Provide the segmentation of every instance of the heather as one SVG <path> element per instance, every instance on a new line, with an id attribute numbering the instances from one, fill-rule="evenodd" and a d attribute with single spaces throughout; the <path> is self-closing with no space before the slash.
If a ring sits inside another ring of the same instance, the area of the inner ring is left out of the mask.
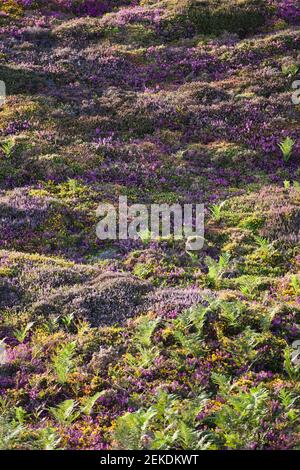
<path id="1" fill-rule="evenodd" d="M 292 83 L 300 77 L 300 11 L 298 0 L 254 0 L 204 1 L 1 0 L 0 5 L 0 77 L 7 85 L 7 101 L 0 109 L 0 355 L 5 344 L 6 359 L 0 366 L 0 449 L 208 449 L 299 450 L 299 426 L 300 368 L 292 359 L 292 345 L 300 337 L 300 174 L 299 105 L 292 103 Z M 205 244 L 201 252 L 188 252 L 184 242 L 173 238 L 155 240 L 100 241 L 96 235 L 96 210 L 100 202 L 117 203 L 119 195 L 127 196 L 129 203 L 205 203 Z"/>

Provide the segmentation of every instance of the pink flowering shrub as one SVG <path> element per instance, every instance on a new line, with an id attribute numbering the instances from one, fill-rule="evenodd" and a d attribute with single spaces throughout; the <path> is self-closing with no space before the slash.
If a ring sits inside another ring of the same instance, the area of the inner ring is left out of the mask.
<path id="1" fill-rule="evenodd" d="M 297 23 L 300 19 L 300 5 L 298 1 L 299 0 L 280 0 L 278 3 L 277 8 L 277 12 L 279 16 L 288 22 L 294 24 L 292 23 Z"/>
<path id="2" fill-rule="evenodd" d="M 51 10 L 66 12 L 70 12 L 77 15 L 82 16 L 90 16 L 94 17 L 101 16 L 105 13 L 112 10 L 116 7 L 130 3 L 131 2 L 128 0 L 61 0 L 16 0 L 25 8 L 45 8 Z"/>

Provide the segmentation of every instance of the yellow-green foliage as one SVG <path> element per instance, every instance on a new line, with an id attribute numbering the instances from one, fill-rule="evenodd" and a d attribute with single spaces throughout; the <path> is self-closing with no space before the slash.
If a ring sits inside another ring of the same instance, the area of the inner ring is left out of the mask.
<path id="1" fill-rule="evenodd" d="M 14 0 L 6 0 L 5 2 L 1 2 L 0 8 L 0 12 L 2 12 L 6 14 L 11 18 L 17 18 L 21 16 L 23 12 L 22 6 L 17 2 Z M 4 20 L 0 18 L 0 23 Z"/>

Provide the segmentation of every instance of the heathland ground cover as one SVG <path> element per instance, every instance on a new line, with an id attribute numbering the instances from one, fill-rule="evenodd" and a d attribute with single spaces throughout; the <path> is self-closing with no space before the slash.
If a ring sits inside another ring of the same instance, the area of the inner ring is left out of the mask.
<path id="1" fill-rule="evenodd" d="M 86 0 L 0 0 L 0 79 L 6 83 L 7 99 L 0 109 L 0 357 L 0 449 L 298 449 L 299 443 L 300 364 L 292 356 L 292 347 L 300 338 L 300 138 L 300 104 L 292 98 L 300 71 L 300 9 L 298 0 L 164 0 L 118 1 Z M 117 203 L 119 195 L 127 196 L 129 203 L 205 203 L 205 243 L 201 252 L 187 252 L 184 240 L 153 239 L 100 241 L 96 235 L 96 209 L 100 203 Z"/>

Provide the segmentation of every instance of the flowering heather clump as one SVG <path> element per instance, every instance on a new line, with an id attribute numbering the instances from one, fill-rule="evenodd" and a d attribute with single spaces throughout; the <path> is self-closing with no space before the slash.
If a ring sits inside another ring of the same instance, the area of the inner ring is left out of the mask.
<path id="1" fill-rule="evenodd" d="M 19 4 L 25 9 L 47 9 L 50 11 L 59 11 L 67 13 L 72 13 L 81 16 L 100 16 L 117 7 L 130 3 L 130 0 L 14 0 Z"/>
<path id="2" fill-rule="evenodd" d="M 300 371 L 294 349 L 300 339 L 300 132 L 299 104 L 291 102 L 300 67 L 300 9 L 298 0 L 159 1 L 151 0 L 2 0 L 0 7 L 0 80 L 6 83 L 7 97 L 0 109 L 0 449 L 93 449 L 293 450 L 300 448 L 299 421 Z M 202 251 L 189 252 L 184 241 L 172 237 L 152 240 L 147 231 L 139 240 L 99 240 L 96 235 L 96 208 L 103 202 L 117 205 L 119 195 L 127 196 L 129 204 L 164 204 L 205 203 L 205 241 Z"/>
<path id="3" fill-rule="evenodd" d="M 300 6 L 297 1 L 296 3 L 294 0 L 283 0 L 278 2 L 277 10 L 280 17 L 289 22 L 293 24 L 297 24 L 298 21 L 299 23 L 300 17 Z"/>

